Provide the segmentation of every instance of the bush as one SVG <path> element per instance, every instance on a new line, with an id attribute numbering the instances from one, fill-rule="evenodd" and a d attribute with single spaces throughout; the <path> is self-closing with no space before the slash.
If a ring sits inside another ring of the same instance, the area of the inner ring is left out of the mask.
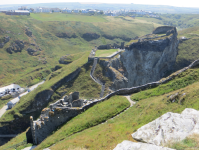
<path id="1" fill-rule="evenodd" d="M 12 95 L 8 95 L 1 97 L 1 100 L 7 100 L 12 98 Z"/>

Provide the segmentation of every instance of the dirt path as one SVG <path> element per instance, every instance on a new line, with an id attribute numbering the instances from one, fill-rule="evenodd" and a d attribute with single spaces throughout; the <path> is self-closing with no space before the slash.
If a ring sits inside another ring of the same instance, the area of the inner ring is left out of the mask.
<path id="1" fill-rule="evenodd" d="M 122 95 L 127 98 L 127 99 L 130 103 L 131 104 L 130 107 L 131 107 L 137 102 L 135 102 L 130 99 L 130 95 Z"/>
<path id="2" fill-rule="evenodd" d="M 8 108 L 8 106 L 6 105 L 1 109 L 0 110 L 0 119 L 1 117 L 4 113 L 5 113 Z"/>

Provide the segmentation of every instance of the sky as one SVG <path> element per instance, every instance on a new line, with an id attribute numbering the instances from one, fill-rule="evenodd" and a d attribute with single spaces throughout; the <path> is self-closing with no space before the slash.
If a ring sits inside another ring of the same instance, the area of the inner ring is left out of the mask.
<path id="1" fill-rule="evenodd" d="M 197 0 L 164 0 L 131 0 L 0 0 L 0 5 L 11 4 L 28 4 L 43 3 L 60 2 L 79 2 L 83 3 L 85 2 L 90 3 L 94 3 L 98 2 L 103 3 L 119 3 L 128 4 L 132 3 L 137 4 L 141 4 L 158 5 L 165 5 L 181 7 L 198 7 L 199 9 L 199 1 Z"/>

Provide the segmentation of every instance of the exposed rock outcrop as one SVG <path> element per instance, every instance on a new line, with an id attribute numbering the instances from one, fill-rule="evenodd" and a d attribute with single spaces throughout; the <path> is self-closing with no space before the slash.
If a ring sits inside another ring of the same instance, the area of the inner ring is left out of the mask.
<path id="1" fill-rule="evenodd" d="M 60 38 L 77 38 L 77 35 L 75 33 L 71 34 L 67 33 L 57 33 L 56 36 Z"/>
<path id="2" fill-rule="evenodd" d="M 102 36 L 107 39 L 114 40 L 112 39 L 119 38 L 125 41 L 130 41 L 132 39 L 128 37 L 127 37 L 123 35 L 124 36 L 114 36 L 106 34 L 103 34 Z"/>
<path id="3" fill-rule="evenodd" d="M 68 54 L 68 55 L 63 56 L 59 59 L 59 63 L 62 64 L 68 64 L 72 62 L 72 56 Z"/>
<path id="4" fill-rule="evenodd" d="M 0 48 L 3 48 L 4 46 L 4 42 L 0 43 Z"/>
<path id="5" fill-rule="evenodd" d="M 28 48 L 27 50 L 28 54 L 33 56 L 38 55 L 35 53 L 39 50 L 35 50 L 31 48 Z"/>
<path id="6" fill-rule="evenodd" d="M 24 42 L 19 40 L 16 40 L 10 47 L 6 49 L 7 52 L 11 54 L 14 52 L 17 53 L 17 52 L 21 52 L 24 47 Z"/>
<path id="7" fill-rule="evenodd" d="M 126 50 L 120 54 L 121 55 L 116 57 L 118 58 L 111 59 L 107 64 L 106 62 L 107 67 L 112 70 L 112 73 L 115 73 L 115 76 L 119 75 L 119 78 L 114 78 L 112 79 L 114 83 L 111 87 L 112 90 L 117 90 L 121 88 L 128 88 L 143 85 L 147 83 L 153 82 L 157 81 L 166 76 L 167 76 L 174 71 L 173 67 L 175 63 L 178 50 L 177 48 L 178 44 L 177 36 L 177 32 L 175 28 L 172 28 L 172 31 L 168 31 L 170 32 L 169 36 L 159 37 L 161 38 L 150 39 L 144 40 L 134 43 L 133 43 L 128 47 L 126 47 Z M 113 69 L 109 68 L 112 67 Z M 113 75 L 110 76 L 114 77 Z M 108 76 L 110 75 L 105 75 Z"/>
<path id="8" fill-rule="evenodd" d="M 170 26 L 159 26 L 161 27 L 157 27 L 156 29 L 153 29 L 155 30 L 151 33 L 156 34 L 166 34 L 166 32 L 175 28 L 176 27 Z"/>
<path id="9" fill-rule="evenodd" d="M 2 38 L 4 39 L 0 39 L 0 48 L 3 48 L 6 43 L 9 42 L 10 38 L 9 36 L 7 37 Z"/>
<path id="10" fill-rule="evenodd" d="M 144 143 L 137 143 L 125 140 L 126 141 L 124 141 L 116 146 L 114 149 L 115 150 L 173 150 L 175 149 L 171 149 L 166 147 L 158 146 L 150 144 Z"/>
<path id="11" fill-rule="evenodd" d="M 159 146 L 160 145 L 165 145 L 170 144 L 174 142 L 180 141 L 184 139 L 188 136 L 194 134 L 199 134 L 199 111 L 190 108 L 186 108 L 181 114 L 168 112 L 155 120 L 145 125 L 140 128 L 134 133 L 132 135 L 133 138 L 138 141 L 154 144 Z"/>
<path id="12" fill-rule="evenodd" d="M 96 33 L 86 33 L 82 35 L 82 39 L 83 38 L 87 41 L 89 41 L 97 39 L 101 36 L 100 35 Z"/>
<path id="13" fill-rule="evenodd" d="M 25 32 L 27 36 L 32 37 L 32 31 L 31 31 L 27 29 L 26 28 Z"/>

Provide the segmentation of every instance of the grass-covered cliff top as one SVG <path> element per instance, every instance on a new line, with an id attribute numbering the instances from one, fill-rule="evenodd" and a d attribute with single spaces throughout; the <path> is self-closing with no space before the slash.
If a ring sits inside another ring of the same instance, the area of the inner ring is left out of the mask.
<path id="1" fill-rule="evenodd" d="M 134 39 L 128 42 L 125 46 L 130 46 L 131 44 L 139 42 L 139 38 L 140 40 L 141 41 L 151 41 L 160 40 L 168 38 L 174 34 L 167 35 L 165 34 L 149 34 L 151 35 L 142 36 L 136 39 Z"/>
<path id="2" fill-rule="evenodd" d="M 118 51 L 118 49 L 107 49 L 109 50 L 105 49 L 103 50 L 97 50 L 95 56 L 96 57 L 107 57 Z"/>
<path id="3" fill-rule="evenodd" d="M 194 28 L 190 28 L 182 30 L 178 32 L 178 38 L 180 39 L 182 37 L 186 37 L 188 40 L 183 41 L 179 43 L 178 50 L 178 54 L 176 58 L 176 63 L 175 67 L 177 71 L 178 70 L 185 66 L 187 66 L 192 62 L 197 59 L 199 59 L 199 49 L 198 51 L 199 43 L 199 27 L 192 27 Z"/>

